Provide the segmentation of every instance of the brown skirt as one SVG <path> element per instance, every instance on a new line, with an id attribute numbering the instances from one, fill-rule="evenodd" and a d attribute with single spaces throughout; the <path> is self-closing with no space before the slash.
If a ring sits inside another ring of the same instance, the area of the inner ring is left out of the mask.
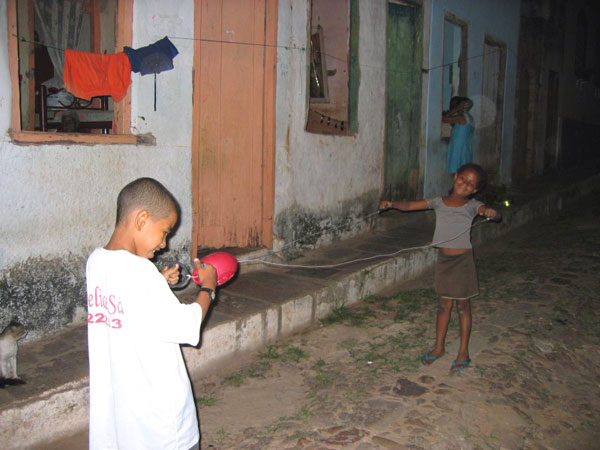
<path id="1" fill-rule="evenodd" d="M 477 274 L 472 249 L 468 252 L 457 255 L 445 255 L 438 251 L 436 266 L 435 264 L 434 283 L 435 291 L 442 297 L 453 299 L 467 299 L 478 295 L 479 291 Z"/>

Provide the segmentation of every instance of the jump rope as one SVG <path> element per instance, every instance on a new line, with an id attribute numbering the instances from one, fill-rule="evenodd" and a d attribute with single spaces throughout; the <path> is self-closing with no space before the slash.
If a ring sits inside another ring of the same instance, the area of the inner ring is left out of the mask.
<path id="1" fill-rule="evenodd" d="M 217 285 L 222 285 L 231 279 L 237 271 L 238 264 L 263 264 L 268 266 L 281 267 L 296 269 L 332 269 L 360 262 L 370 261 L 375 259 L 392 257 L 405 252 L 430 248 L 453 240 L 468 232 L 473 228 L 483 223 L 490 222 L 498 223 L 503 219 L 499 212 L 495 217 L 487 217 L 483 220 L 475 221 L 469 226 L 459 233 L 447 239 L 419 246 L 415 246 L 401 249 L 391 253 L 385 253 L 354 259 L 333 264 L 311 265 L 280 263 L 265 260 L 263 256 L 255 258 L 237 260 L 234 256 L 226 252 L 218 252 L 212 253 L 201 259 L 201 265 L 207 263 L 215 266 L 217 273 Z M 180 268 L 180 282 L 170 286 L 173 290 L 181 289 L 187 286 L 192 279 L 196 284 L 200 284 L 196 269 L 190 270 L 188 265 L 182 263 L 178 263 Z M 290 242 L 277 251 L 268 251 L 271 255 L 276 254 L 288 247 L 299 241 L 316 235 L 316 233 L 311 235 L 307 235 L 294 241 Z M 374 216 L 379 215 L 384 211 L 379 210 L 355 221 L 354 223 L 365 221 Z"/>

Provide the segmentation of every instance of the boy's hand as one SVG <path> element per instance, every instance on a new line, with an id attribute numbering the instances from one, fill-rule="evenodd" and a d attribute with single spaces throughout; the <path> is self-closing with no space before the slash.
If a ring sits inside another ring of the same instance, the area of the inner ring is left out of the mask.
<path id="1" fill-rule="evenodd" d="M 180 275 L 179 270 L 179 266 L 180 265 L 176 264 L 171 267 L 166 266 L 162 268 L 161 273 L 165 278 L 167 280 L 168 284 L 172 285 L 177 284 Z"/>
<path id="2" fill-rule="evenodd" d="M 217 282 L 216 284 L 217 275 L 215 267 L 211 265 L 206 263 L 202 263 L 197 257 L 194 261 L 195 266 L 197 270 L 198 282 L 203 287 L 209 288 L 215 290 Z"/>

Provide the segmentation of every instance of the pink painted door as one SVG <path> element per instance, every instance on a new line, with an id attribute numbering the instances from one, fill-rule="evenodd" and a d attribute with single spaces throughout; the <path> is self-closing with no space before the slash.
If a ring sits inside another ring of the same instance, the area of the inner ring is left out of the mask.
<path id="1" fill-rule="evenodd" d="M 275 103 L 275 89 L 277 0 L 195 0 L 195 25 L 193 166 L 194 228 L 193 244 L 196 249 L 204 247 L 271 247 L 273 222 Z"/>

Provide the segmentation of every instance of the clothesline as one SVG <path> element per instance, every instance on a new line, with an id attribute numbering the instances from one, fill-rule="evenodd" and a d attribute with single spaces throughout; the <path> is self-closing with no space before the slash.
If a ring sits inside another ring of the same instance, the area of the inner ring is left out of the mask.
<path id="1" fill-rule="evenodd" d="M 201 38 L 180 37 L 174 36 L 167 36 L 171 39 L 191 40 L 205 42 L 231 44 L 256 46 L 280 48 L 288 50 L 298 50 L 305 51 L 307 47 L 287 46 L 268 44 L 262 44 L 237 41 L 229 41 Z M 427 73 L 433 70 L 453 65 L 458 63 L 459 64 L 469 60 L 479 58 L 503 51 L 503 48 L 489 52 L 476 55 L 467 58 L 455 60 L 444 64 L 428 68 L 423 68 L 421 69 L 423 73 Z M 370 68 L 378 70 L 383 70 L 390 73 L 403 74 L 413 73 L 410 71 L 399 71 L 387 69 L 381 67 L 364 64 L 359 63 L 359 66 L 365 68 Z M 350 62 L 347 60 L 325 52 L 317 51 L 320 54 L 345 63 Z M 507 50 L 511 50 L 508 46 Z"/>
<path id="2" fill-rule="evenodd" d="M 281 48 L 287 50 L 293 50 L 306 51 L 306 47 L 278 45 L 272 44 L 261 44 L 248 42 L 220 40 L 201 38 L 195 38 L 172 36 L 166 36 L 171 39 L 190 40 L 212 43 L 233 44 L 237 45 L 258 46 L 272 48 Z M 456 60 L 436 66 L 420 69 L 424 73 L 428 73 L 434 70 L 462 63 L 466 61 L 498 53 L 504 51 L 500 47 L 499 49 L 465 58 Z M 409 74 L 414 71 L 401 71 L 383 68 L 383 67 L 359 63 L 360 68 L 366 68 L 385 71 L 386 73 L 401 74 Z M 21 36 L 14 35 L 22 42 L 43 46 L 63 51 L 67 49 L 49 45 L 39 41 L 29 40 Z M 348 64 L 348 60 L 323 52 L 318 52 L 328 57 Z M 514 51 L 508 47 L 505 48 L 514 54 Z"/>

